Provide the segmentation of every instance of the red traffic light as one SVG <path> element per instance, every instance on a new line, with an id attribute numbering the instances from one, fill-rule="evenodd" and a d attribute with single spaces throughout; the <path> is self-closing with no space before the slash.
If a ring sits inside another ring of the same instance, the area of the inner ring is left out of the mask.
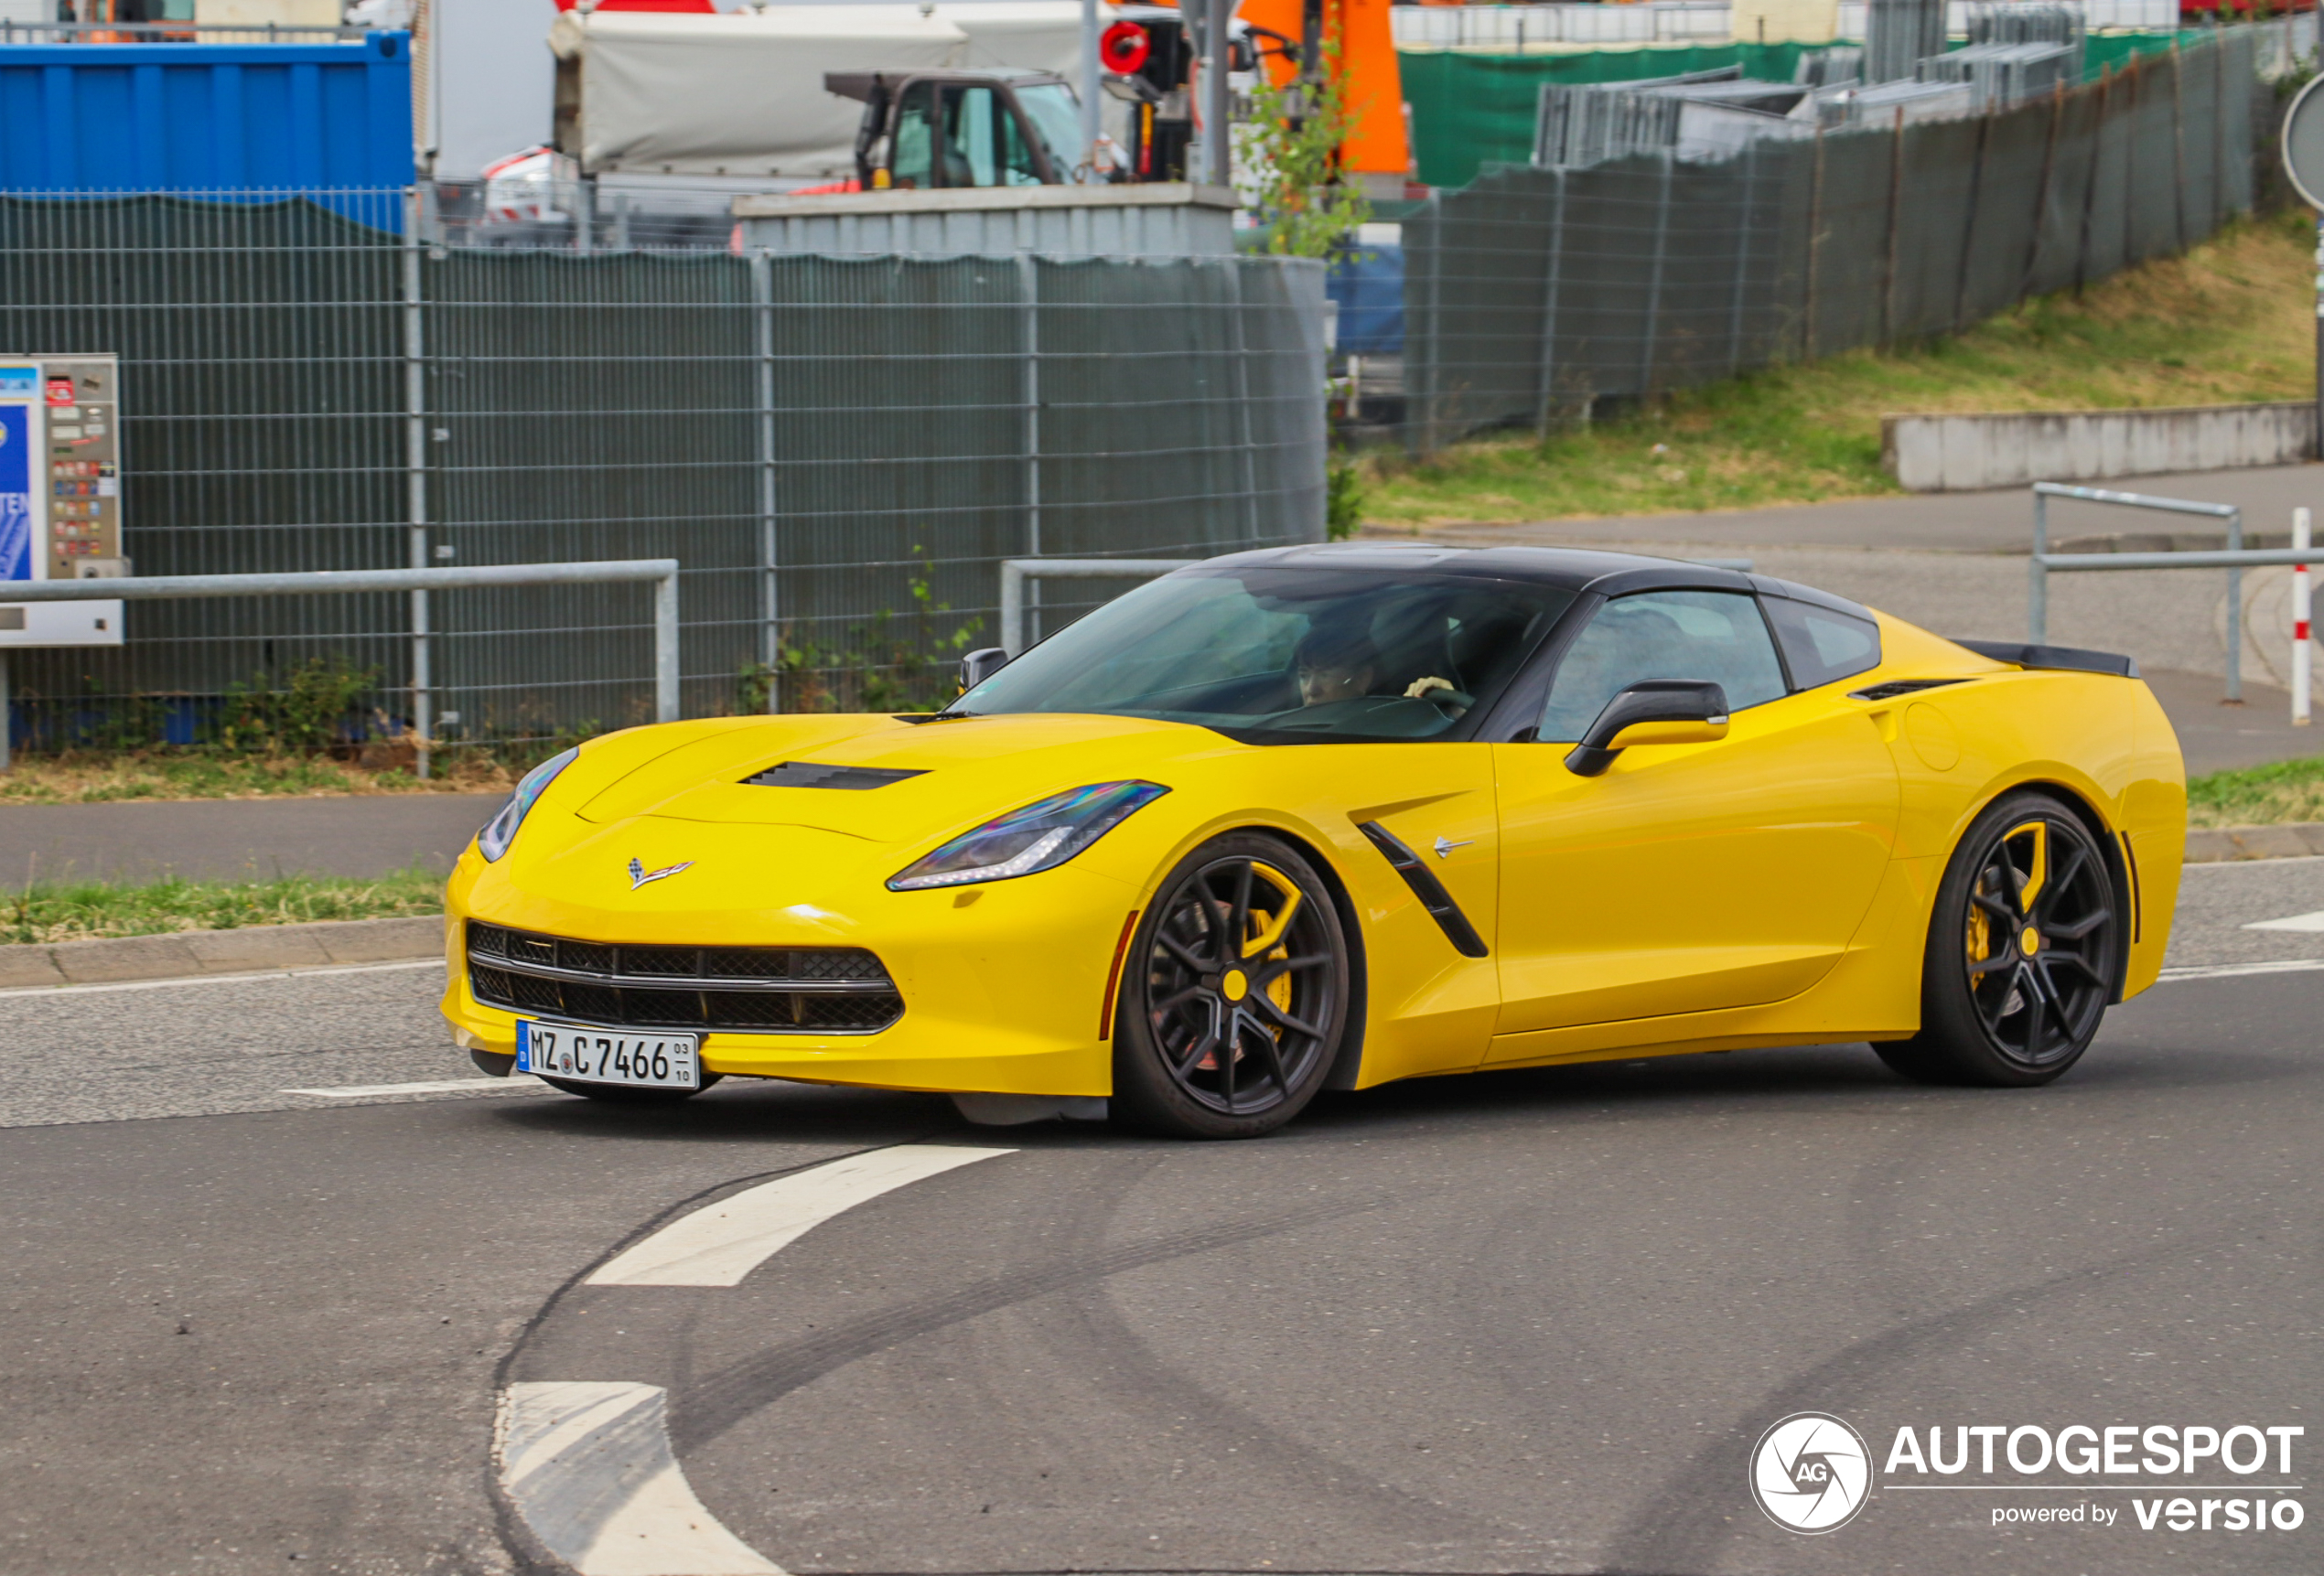
<path id="1" fill-rule="evenodd" d="M 1148 59 L 1151 50 L 1151 37 L 1144 27 L 1133 21 L 1118 20 L 1105 29 L 1100 39 L 1099 51 L 1101 61 L 1108 71 L 1124 75 L 1137 72 Z"/>

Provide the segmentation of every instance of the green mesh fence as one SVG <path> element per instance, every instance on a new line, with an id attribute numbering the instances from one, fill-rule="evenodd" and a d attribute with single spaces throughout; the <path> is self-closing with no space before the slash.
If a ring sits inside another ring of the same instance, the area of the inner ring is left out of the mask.
<path id="1" fill-rule="evenodd" d="M 1421 182 L 1435 187 L 1466 187 L 1486 165 L 1525 162 L 1532 154 L 1540 87 L 1544 84 L 1615 82 L 1738 66 L 1747 79 L 1791 81 L 1799 58 L 1821 46 L 1739 44 L 1673 44 L 1503 55 L 1447 50 L 1399 52 L 1405 100 L 1413 108 L 1413 141 Z M 2137 57 L 2168 52 L 2176 43 L 2190 47 L 2215 36 L 2209 30 L 2093 35 L 2087 41 L 2086 80 L 2093 81 Z"/>
<path id="2" fill-rule="evenodd" d="M 1406 444 L 1423 453 L 1493 426 L 1550 426 L 1606 399 L 1646 396 L 1767 364 L 1958 330 L 2028 295 L 2071 286 L 2187 247 L 2254 202 L 2257 91 L 2251 29 L 2202 34 L 2190 48 L 2143 56 L 2094 83 L 1985 116 L 1756 143 L 1716 163 L 1645 153 L 1583 168 L 1499 164 L 1404 220 Z"/>

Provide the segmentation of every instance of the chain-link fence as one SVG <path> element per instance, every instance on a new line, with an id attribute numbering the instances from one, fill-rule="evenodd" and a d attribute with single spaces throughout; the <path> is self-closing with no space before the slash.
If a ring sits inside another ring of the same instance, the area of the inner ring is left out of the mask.
<path id="1" fill-rule="evenodd" d="M 684 713 L 905 706 L 945 694 L 955 654 L 995 640 L 999 561 L 1032 555 L 1193 556 L 1322 537 L 1325 488 L 1321 265 L 1302 259 L 773 256 L 712 252 L 481 248 L 407 217 L 403 192 L 0 198 L 0 349 L 12 354 L 119 353 L 124 549 L 140 575 L 670 556 L 681 560 Z M 403 595 L 136 606 L 123 649 L 20 652 L 11 665 L 18 739 L 34 747 L 157 727 L 190 738 L 234 686 L 276 686 L 319 657 L 379 673 L 360 710 L 391 733 L 411 718 L 414 606 Z M 648 594 L 619 585 L 440 591 L 425 608 L 438 738 L 543 738 L 651 715 Z M 1051 627 L 1120 588 L 1095 584 L 1047 609 Z"/>
<path id="2" fill-rule="evenodd" d="M 1766 364 L 1955 331 L 2028 296 L 2096 280 L 2133 263 L 2183 249 L 2253 203 L 2254 129 L 2266 96 L 2255 88 L 2252 39 L 2233 31 L 2193 47 L 2146 58 L 2094 84 L 1977 118 L 1818 133 L 1797 140 L 1759 142 L 1715 163 L 1642 154 L 1583 168 L 1496 166 L 1463 190 L 1439 192 L 1404 223 L 1405 443 L 1423 453 L 1488 428 L 1531 424 L 1544 430 L 1609 398 L 1644 397 Z"/>

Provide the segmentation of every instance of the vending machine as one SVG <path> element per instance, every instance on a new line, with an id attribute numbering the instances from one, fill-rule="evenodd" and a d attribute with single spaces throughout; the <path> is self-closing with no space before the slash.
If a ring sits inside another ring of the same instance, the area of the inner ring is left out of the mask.
<path id="1" fill-rule="evenodd" d="M 6 582 L 124 576 L 130 568 L 122 550 L 118 365 L 111 353 L 69 356 L 0 356 L 0 648 L 121 645 L 123 638 L 123 604 L 113 599 L 7 604 Z"/>

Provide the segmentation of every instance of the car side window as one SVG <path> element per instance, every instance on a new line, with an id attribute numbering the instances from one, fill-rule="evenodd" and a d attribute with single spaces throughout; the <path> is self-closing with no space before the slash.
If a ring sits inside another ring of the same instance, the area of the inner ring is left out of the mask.
<path id="1" fill-rule="evenodd" d="M 918 189 L 934 186 L 933 147 L 934 83 L 922 81 L 911 85 L 897 113 L 891 165 L 893 186 L 904 189 Z"/>
<path id="2" fill-rule="evenodd" d="M 1783 597 L 1769 596 L 1763 603 L 1798 690 L 1815 688 L 1877 667 L 1881 659 L 1879 630 L 1876 623 L 1834 610 Z"/>
<path id="3" fill-rule="evenodd" d="M 1544 741 L 1577 742 L 1610 698 L 1630 685 L 1652 679 L 1712 681 L 1723 686 L 1730 711 L 1740 711 L 1784 696 L 1786 690 L 1781 666 L 1755 598 L 1748 594 L 1665 590 L 1619 597 L 1598 609 L 1559 662 L 1536 737 Z"/>

